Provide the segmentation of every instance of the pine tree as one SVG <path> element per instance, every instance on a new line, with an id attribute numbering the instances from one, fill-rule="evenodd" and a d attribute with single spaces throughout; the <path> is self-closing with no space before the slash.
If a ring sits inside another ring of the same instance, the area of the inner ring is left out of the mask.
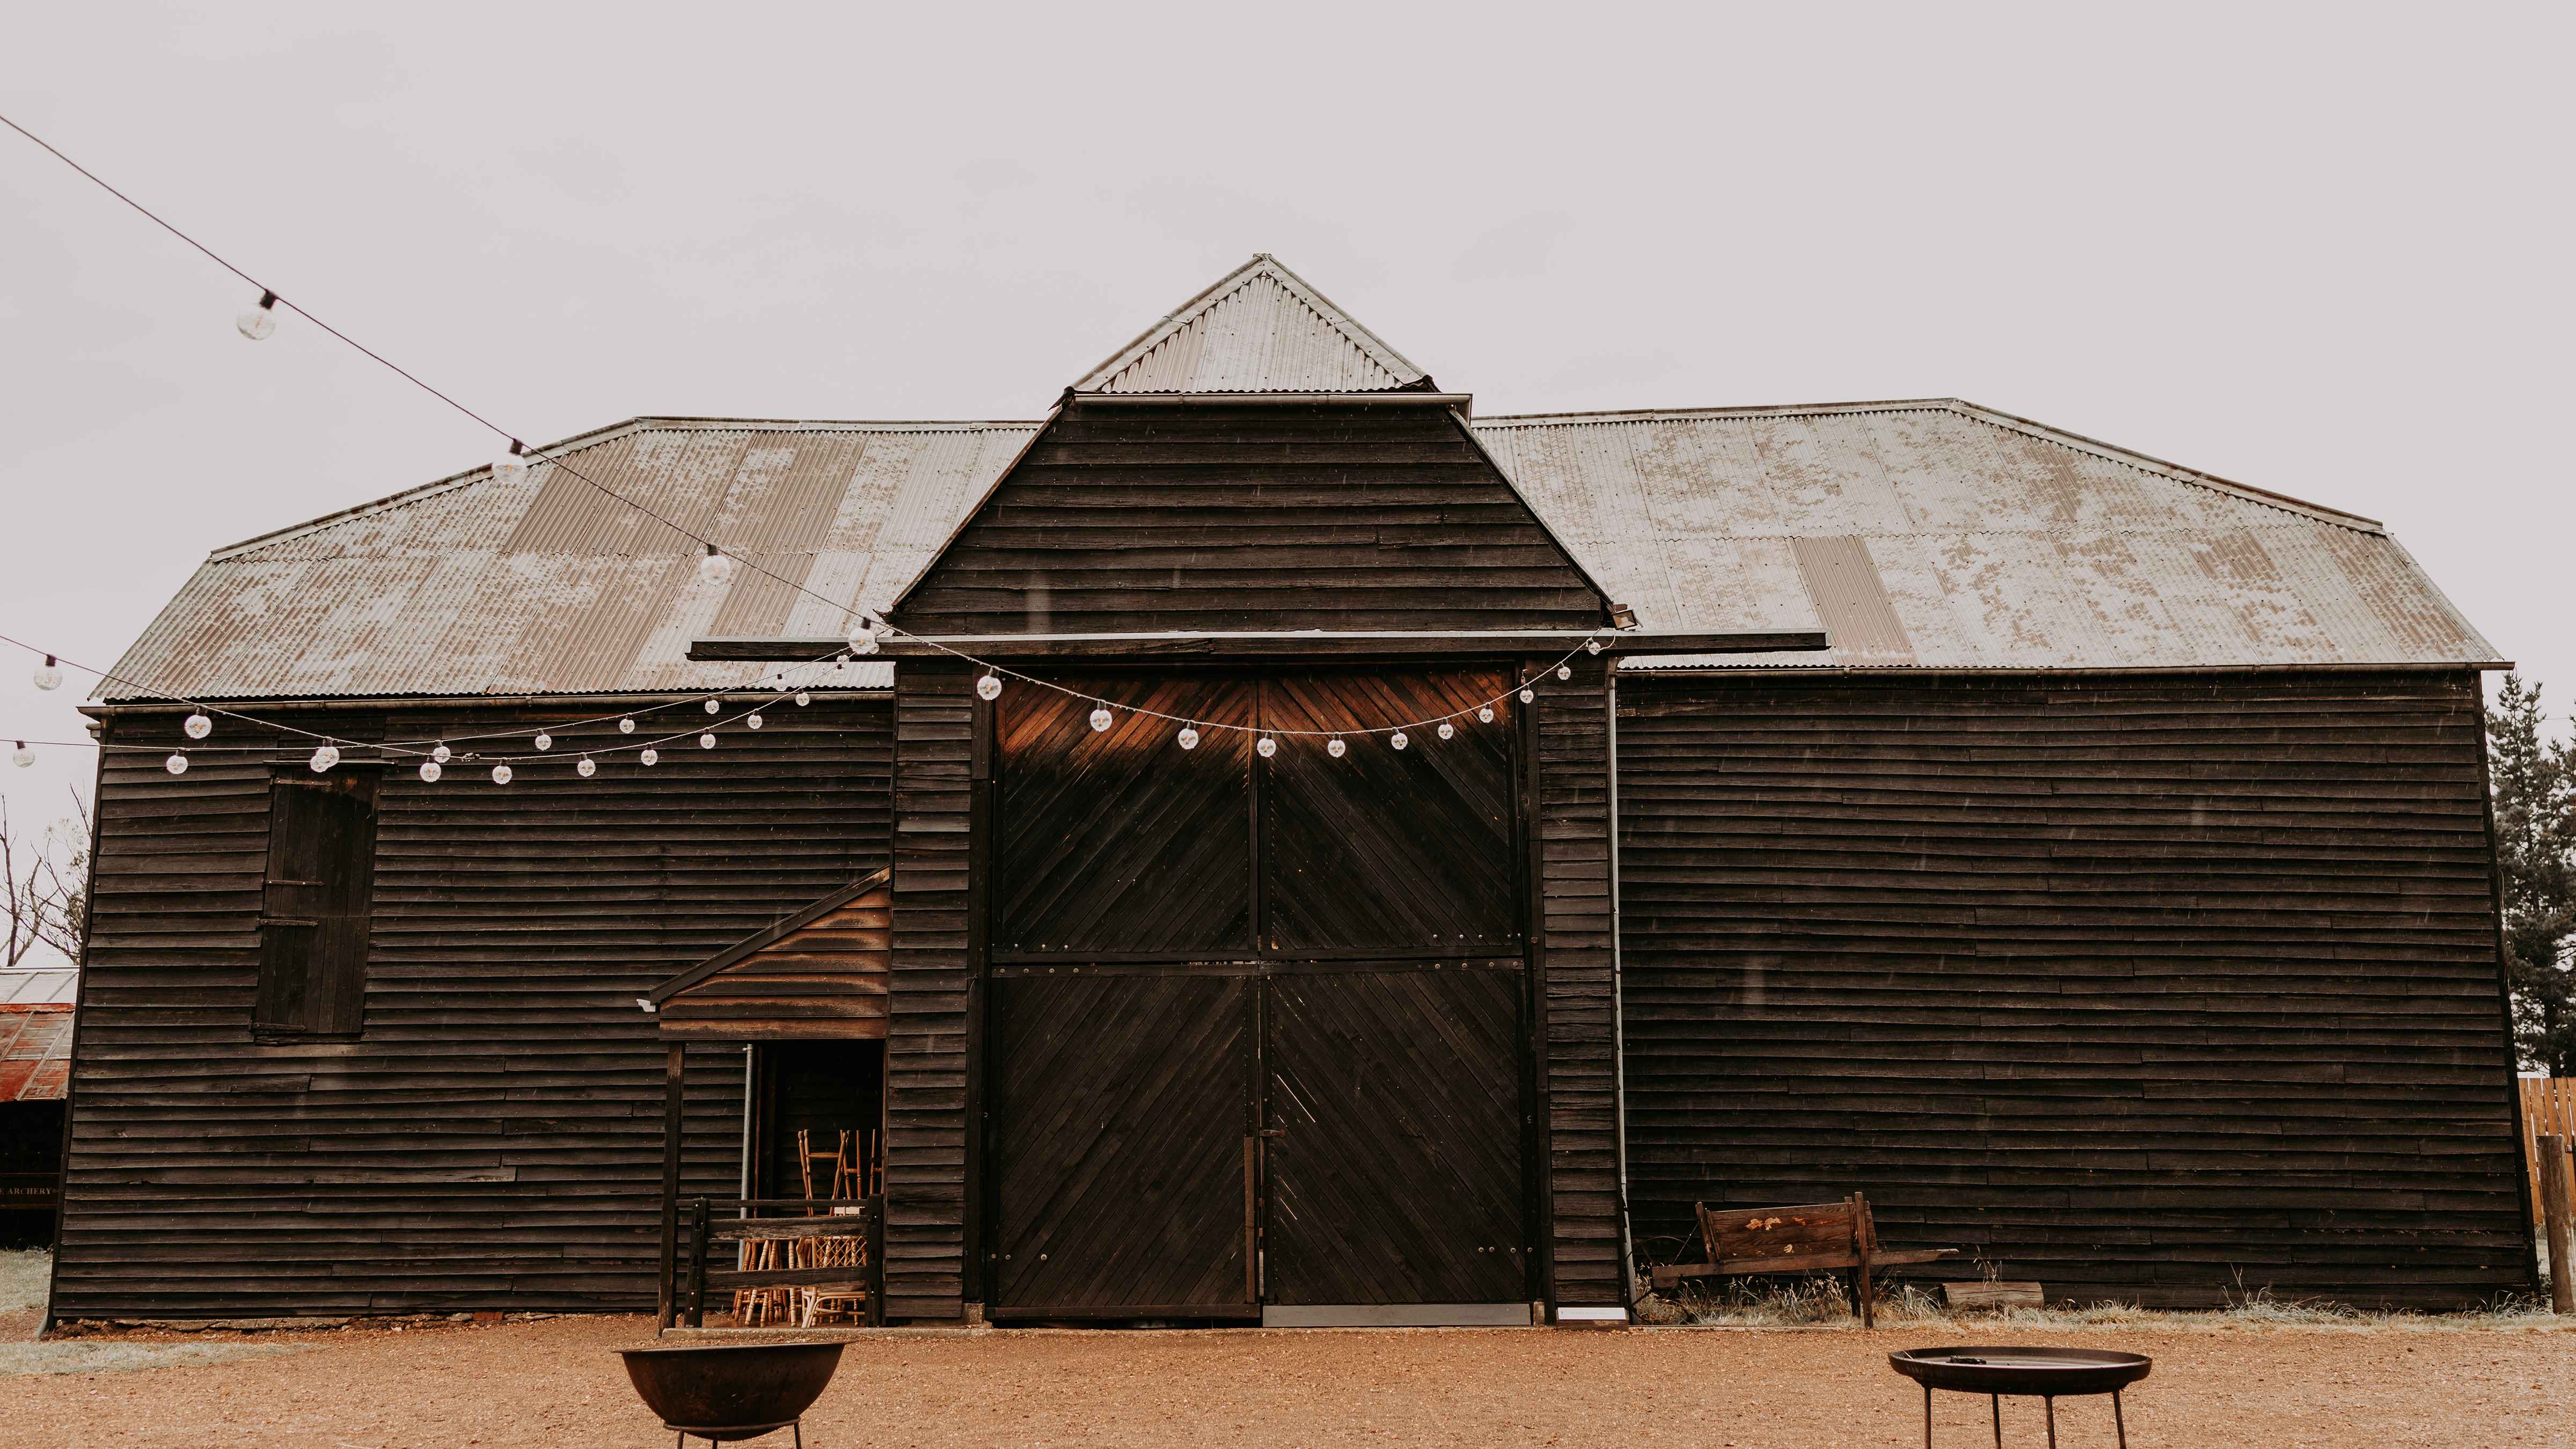
<path id="1" fill-rule="evenodd" d="M 2571 960 L 2571 937 L 2576 937 L 2576 744 L 2547 740 L 2540 688 L 2508 673 L 2488 721 L 2491 778 L 2498 853 L 2504 893 L 2503 936 L 2517 1047 L 2524 1065 L 2560 1076 L 2576 1076 L 2576 960 Z"/>

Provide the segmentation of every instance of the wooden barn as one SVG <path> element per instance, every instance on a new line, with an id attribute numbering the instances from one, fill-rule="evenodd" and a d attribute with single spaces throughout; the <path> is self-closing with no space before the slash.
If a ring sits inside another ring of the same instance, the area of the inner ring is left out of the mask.
<path id="1" fill-rule="evenodd" d="M 1952 400 L 1487 418 L 1266 255 L 1222 279 L 1073 383 L 1038 422 L 632 421 L 214 552 L 102 685 L 99 871 L 74 1058 L 57 1318 L 648 1308 L 685 1203 L 866 1197 L 874 1313 L 897 1320 L 1370 1323 L 1619 1320 L 1645 1267 L 1685 1257 L 1694 1202 L 1742 1208 L 1868 1194 L 1885 1241 L 1963 1250 L 1925 1273 L 2041 1280 L 2052 1296 L 2199 1305 L 2257 1288 L 2376 1304 L 2456 1305 L 2533 1284 L 2503 991 L 2479 681 L 2495 652 L 2379 524 Z M 854 610 L 883 618 L 882 648 L 848 655 Z"/>

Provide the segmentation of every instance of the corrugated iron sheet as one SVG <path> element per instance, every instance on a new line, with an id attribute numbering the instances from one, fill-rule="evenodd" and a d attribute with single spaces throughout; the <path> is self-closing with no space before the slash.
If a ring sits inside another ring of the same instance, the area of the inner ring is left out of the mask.
<path id="1" fill-rule="evenodd" d="M 1641 665 L 2056 668 L 2490 662 L 2495 652 L 2376 523 L 2236 486 L 1960 403 L 1934 401 L 1819 408 L 1491 418 L 1476 432 L 1549 525 L 1649 630 L 1828 629 L 1831 655 L 1684 656 Z M 568 444 L 574 467 L 833 603 L 741 568 L 721 587 L 697 577 L 697 546 L 546 463 L 515 484 L 471 474 L 216 553 L 118 664 L 115 697 L 282 698 L 701 690 L 742 684 L 744 665 L 687 662 L 690 641 L 715 634 L 836 637 L 848 601 L 882 609 L 919 573 L 1032 434 L 1035 423 L 850 424 L 645 419 Z M 891 671 L 875 662 L 843 670 L 836 683 L 885 688 Z"/>
<path id="2" fill-rule="evenodd" d="M 1808 408 L 1486 418 L 1476 432 L 1589 568 L 1652 629 L 1826 628 L 1835 643 L 1828 656 L 1732 655 L 1637 659 L 1628 666 L 2090 668 L 2493 662 L 2496 652 L 2377 523 L 2215 479 L 1953 400 Z"/>
<path id="3" fill-rule="evenodd" d="M 0 971 L 0 1005 L 17 1006 L 71 1006 L 76 999 L 78 973 L 74 968 L 14 968 Z"/>
<path id="4" fill-rule="evenodd" d="M 690 641 L 718 633 L 837 637 L 848 615 L 790 588 L 791 581 L 837 600 L 884 608 L 1031 436 L 1035 423 L 774 424 L 727 421 L 636 421 L 560 448 L 571 469 L 540 462 L 515 484 L 480 475 L 431 487 L 216 553 L 196 573 L 120 661 L 104 697 L 283 698 L 709 690 L 743 683 L 746 666 L 688 662 Z M 720 586 L 698 577 L 699 546 L 574 476 L 574 469 L 790 582 L 741 566 Z M 887 688 L 891 670 L 877 663 L 847 669 L 834 685 Z"/>
<path id="5" fill-rule="evenodd" d="M 1355 392 L 1395 390 L 1423 380 L 1425 374 L 1274 259 L 1262 253 L 1175 311 L 1074 385 L 1075 392 L 1110 393 L 1295 392 Z"/>
<path id="6" fill-rule="evenodd" d="M 65 1099 L 67 1093 L 74 1011 L 69 1005 L 32 1005 L 0 1004 L 0 1103 Z"/>

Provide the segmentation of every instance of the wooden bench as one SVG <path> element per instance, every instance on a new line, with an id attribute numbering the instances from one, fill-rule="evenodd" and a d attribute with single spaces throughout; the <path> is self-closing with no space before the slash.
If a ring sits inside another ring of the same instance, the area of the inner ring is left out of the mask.
<path id="1" fill-rule="evenodd" d="M 1864 1327 L 1872 1327 L 1871 1278 L 1872 1268 L 1925 1263 L 1957 1255 L 1953 1248 L 1887 1250 L 1878 1244 L 1870 1207 L 1863 1195 L 1855 1193 L 1840 1202 L 1724 1211 L 1696 1203 L 1703 1261 L 1652 1269 L 1650 1282 L 1660 1292 L 1690 1278 L 1810 1273 L 1847 1270 L 1855 1272 L 1855 1293 Z"/>

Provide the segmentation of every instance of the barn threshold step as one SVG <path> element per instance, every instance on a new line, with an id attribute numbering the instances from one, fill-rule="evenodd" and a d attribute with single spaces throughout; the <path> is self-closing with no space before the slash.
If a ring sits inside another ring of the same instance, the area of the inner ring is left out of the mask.
<path id="1" fill-rule="evenodd" d="M 1306 1305 L 1264 1305 L 1261 1319 L 1264 1328 L 1306 1327 L 1527 1327 L 1533 1324 L 1532 1304 L 1523 1301 L 1495 1303 Z"/>

